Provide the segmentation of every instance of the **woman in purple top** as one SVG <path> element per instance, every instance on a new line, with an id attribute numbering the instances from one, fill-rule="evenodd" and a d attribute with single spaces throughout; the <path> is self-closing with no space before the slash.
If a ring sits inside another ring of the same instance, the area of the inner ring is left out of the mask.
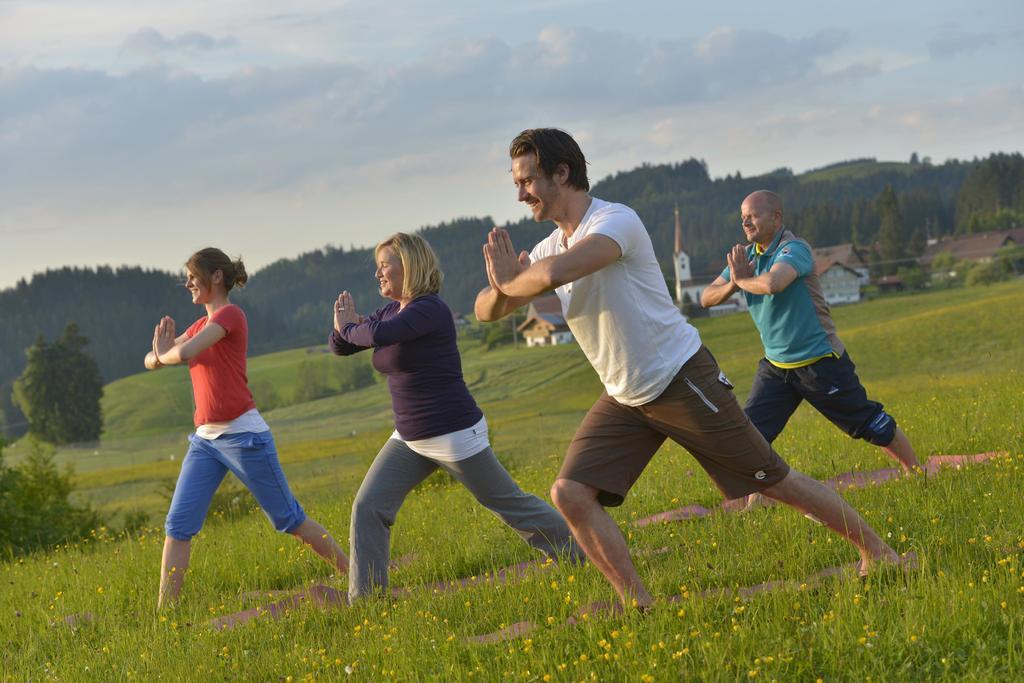
<path id="1" fill-rule="evenodd" d="M 563 518 L 554 508 L 533 495 L 523 492 L 496 458 L 489 445 L 487 422 L 464 383 L 452 312 L 438 295 L 443 277 L 436 256 L 429 244 L 419 236 L 399 233 L 376 246 L 375 255 L 380 294 L 393 301 L 366 318 L 357 314 L 352 296 L 345 290 L 334 303 L 334 328 L 328 341 L 334 354 L 347 355 L 373 348 L 373 366 L 388 377 L 396 428 L 369 468 L 353 503 L 350 532 L 349 597 L 354 600 L 387 586 L 391 527 L 407 494 L 436 469 L 443 468 L 471 491 L 478 501 L 515 530 L 524 540 L 550 557 L 567 554 L 574 560 L 583 559 Z"/>

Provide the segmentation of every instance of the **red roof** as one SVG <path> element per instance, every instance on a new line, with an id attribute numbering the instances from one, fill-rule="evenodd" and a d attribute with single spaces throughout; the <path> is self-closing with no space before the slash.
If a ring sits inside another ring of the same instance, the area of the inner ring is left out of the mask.
<path id="1" fill-rule="evenodd" d="M 816 275 L 820 275 L 834 267 L 838 267 L 846 270 L 858 277 L 860 276 L 855 269 L 838 261 L 820 257 L 815 259 L 814 271 Z"/>
<path id="2" fill-rule="evenodd" d="M 816 248 L 812 250 L 817 264 L 818 260 L 826 260 L 832 263 L 837 263 L 850 268 L 863 268 L 868 266 L 863 254 L 851 243 Z"/>

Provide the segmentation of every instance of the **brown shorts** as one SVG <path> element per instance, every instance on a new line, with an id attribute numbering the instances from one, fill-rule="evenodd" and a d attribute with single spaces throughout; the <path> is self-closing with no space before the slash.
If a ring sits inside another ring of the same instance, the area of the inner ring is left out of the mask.
<path id="1" fill-rule="evenodd" d="M 635 407 L 625 406 L 603 393 L 587 414 L 572 440 L 558 477 L 589 485 L 599 490 L 598 501 L 604 506 L 619 506 L 665 438 L 672 439 L 690 452 L 727 498 L 735 498 L 770 487 L 783 479 L 789 473 L 789 467 L 755 428 L 740 407 L 728 383 L 710 352 L 704 346 L 684 365 L 660 396 L 647 404 Z"/>

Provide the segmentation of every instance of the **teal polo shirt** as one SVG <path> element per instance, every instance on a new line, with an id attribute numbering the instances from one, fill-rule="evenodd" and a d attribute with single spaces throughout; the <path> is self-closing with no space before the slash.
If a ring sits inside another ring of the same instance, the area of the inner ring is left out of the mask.
<path id="1" fill-rule="evenodd" d="M 781 368 L 801 367 L 836 353 L 830 338 L 834 331 L 827 305 L 821 295 L 814 272 L 814 259 L 809 245 L 786 229 L 782 229 L 763 253 L 757 245 L 747 246 L 747 258 L 753 261 L 755 275 L 767 273 L 776 263 L 784 263 L 794 268 L 798 277 L 782 292 L 772 295 L 757 295 L 741 290 L 763 343 L 766 358 L 773 364 Z M 731 270 L 726 266 L 721 275 L 722 279 L 729 280 Z"/>

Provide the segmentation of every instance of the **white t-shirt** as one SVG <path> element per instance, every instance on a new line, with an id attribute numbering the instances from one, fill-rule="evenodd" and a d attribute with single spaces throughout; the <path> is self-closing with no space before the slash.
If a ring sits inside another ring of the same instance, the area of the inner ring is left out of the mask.
<path id="1" fill-rule="evenodd" d="M 448 462 L 456 462 L 470 457 L 480 452 L 489 446 L 489 430 L 484 416 L 477 423 L 465 429 L 434 437 L 417 440 L 404 440 L 396 430 L 390 438 L 402 441 L 411 449 L 418 454 L 434 460 Z"/>
<path id="2" fill-rule="evenodd" d="M 698 331 L 685 320 L 671 299 L 648 233 L 636 213 L 627 206 L 592 198 L 591 205 L 579 226 L 564 245 L 562 231 L 557 229 L 533 249 L 530 258 L 535 261 L 563 253 L 587 236 L 598 234 L 614 240 L 622 251 L 619 259 L 598 271 L 556 289 L 566 322 L 612 398 L 625 405 L 636 406 L 651 402 L 662 393 L 685 362 L 699 350 L 701 343 Z"/>
<path id="3" fill-rule="evenodd" d="M 243 432 L 260 433 L 268 431 L 269 427 L 256 408 L 252 408 L 233 420 L 225 422 L 212 422 L 198 426 L 195 431 L 198 436 L 208 439 L 215 439 L 224 434 L 239 433 Z"/>

